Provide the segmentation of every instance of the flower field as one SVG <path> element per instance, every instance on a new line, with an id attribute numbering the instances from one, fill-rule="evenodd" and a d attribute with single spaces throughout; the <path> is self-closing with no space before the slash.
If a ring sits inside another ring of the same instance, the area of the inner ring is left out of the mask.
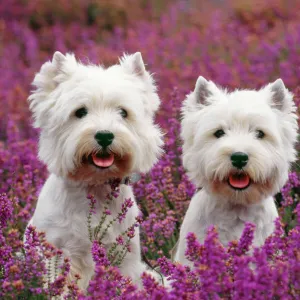
<path id="1" fill-rule="evenodd" d="M 65 299 L 300 299 L 300 160 L 293 166 L 287 184 L 276 197 L 280 218 L 276 222 L 276 230 L 261 248 L 253 249 L 252 255 L 246 255 L 251 248 L 254 227 L 247 223 L 240 241 L 234 241 L 226 248 L 219 243 L 216 228 L 209 229 L 205 242 L 202 246 L 193 234 L 189 234 L 187 257 L 196 264 L 193 269 L 171 262 L 172 250 L 179 236 L 180 225 L 195 188 L 186 175 L 181 163 L 180 108 L 186 94 L 193 90 L 197 77 L 201 75 L 231 90 L 235 88 L 258 88 L 281 77 L 287 88 L 295 94 L 294 99 L 300 114 L 300 2 L 296 0 L 233 0 L 223 1 L 95 0 L 91 1 L 77 0 L 38 1 L 24 0 L 7 0 L 0 7 L 0 290 L 0 299 L 47 299 L 61 295 L 66 290 Z M 133 53 L 140 51 L 149 70 L 154 74 L 162 103 L 157 119 L 165 134 L 165 153 L 149 174 L 145 174 L 135 185 L 135 194 L 144 218 L 141 228 L 142 256 L 147 263 L 172 280 L 172 287 L 167 289 L 159 285 L 149 276 L 143 275 L 144 290 L 138 290 L 128 279 L 121 276 L 117 267 L 110 264 L 102 248 L 95 243 L 91 250 L 96 263 L 95 274 L 86 294 L 79 290 L 75 281 L 66 285 L 69 268 L 68 258 L 57 267 L 57 279 L 46 287 L 43 283 L 43 278 L 47 278 L 47 268 L 40 250 L 50 256 L 61 256 L 60 250 L 47 243 L 43 234 L 30 227 L 25 233 L 25 227 L 34 211 L 39 192 L 48 175 L 46 167 L 37 159 L 38 131 L 32 128 L 32 121 L 27 101 L 34 75 L 45 61 L 49 60 L 57 49 L 63 53 L 74 52 L 79 59 L 108 66 L 116 62 L 123 52 Z M 23 234 L 27 236 L 27 242 L 23 244 Z"/>

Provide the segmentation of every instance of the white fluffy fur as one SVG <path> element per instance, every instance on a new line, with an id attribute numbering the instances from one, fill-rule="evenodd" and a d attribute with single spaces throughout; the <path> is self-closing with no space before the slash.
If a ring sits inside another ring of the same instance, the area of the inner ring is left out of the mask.
<path id="1" fill-rule="evenodd" d="M 296 157 L 296 152 L 294 148 L 297 138 L 297 118 L 293 101 L 293 96 L 285 87 L 281 79 L 277 80 L 258 91 L 252 90 L 237 90 L 231 93 L 221 89 L 212 82 L 199 77 L 194 91 L 187 96 L 182 109 L 183 114 L 181 135 L 184 142 L 183 147 L 183 163 L 191 179 L 200 190 L 193 196 L 182 225 L 175 260 L 184 263 L 189 263 L 185 257 L 186 243 L 186 236 L 188 232 L 194 232 L 202 243 L 209 225 L 217 225 L 221 243 L 225 245 L 230 241 L 239 238 L 243 230 L 245 222 L 249 221 L 256 224 L 254 245 L 261 245 L 274 229 L 274 219 L 278 216 L 273 197 L 287 181 L 290 164 Z M 243 152 L 248 154 L 249 158 L 248 164 L 242 169 L 251 177 L 251 185 L 243 191 L 237 191 L 231 188 L 228 183 L 229 174 L 236 171 L 231 162 L 230 155 L 235 152 Z M 217 139 L 213 134 L 219 129 L 224 129 L 225 135 Z M 256 138 L 257 130 L 263 130 L 266 136 L 261 139 Z"/>
<path id="2" fill-rule="evenodd" d="M 162 136 L 158 126 L 153 123 L 154 115 L 160 103 L 152 77 L 146 70 L 140 53 L 124 56 L 119 63 L 106 69 L 100 66 L 80 64 L 72 54 L 64 55 L 56 51 L 51 61 L 45 63 L 32 83 L 36 87 L 29 99 L 35 122 L 35 127 L 41 128 L 39 147 L 39 157 L 46 164 L 51 173 L 40 194 L 35 212 L 30 223 L 46 233 L 47 240 L 62 250 L 71 260 L 71 281 L 75 272 L 81 274 L 80 287 L 85 289 L 93 273 L 94 267 L 90 250 L 91 245 L 88 235 L 87 219 L 89 204 L 86 197 L 88 193 L 94 194 L 97 200 L 96 207 L 96 215 L 93 215 L 92 224 L 93 228 L 98 224 L 103 211 L 104 200 L 110 188 L 104 183 L 111 178 L 123 178 L 134 172 L 147 172 L 157 160 L 161 152 Z M 100 169 L 82 159 L 83 157 L 101 149 L 94 137 L 95 133 L 102 130 L 111 131 L 115 137 L 109 149 L 120 158 L 109 169 Z M 141 260 L 139 230 L 137 229 L 131 244 L 132 251 L 128 253 L 120 268 L 123 274 L 131 276 L 134 282 L 140 285 L 140 275 L 147 269 Z M 134 223 L 139 212 L 136 202 L 127 214 L 126 219 L 120 224 L 116 224 L 108 230 L 104 243 L 108 247 L 114 242 L 116 237 Z M 121 185 L 119 198 L 111 203 L 109 208 L 113 217 L 121 211 L 121 206 L 125 198 L 134 199 L 132 188 L 126 185 Z M 82 107 L 87 107 L 88 114 L 80 119 L 75 117 L 75 111 Z M 119 112 L 122 108 L 127 110 L 128 116 L 125 120 Z"/>

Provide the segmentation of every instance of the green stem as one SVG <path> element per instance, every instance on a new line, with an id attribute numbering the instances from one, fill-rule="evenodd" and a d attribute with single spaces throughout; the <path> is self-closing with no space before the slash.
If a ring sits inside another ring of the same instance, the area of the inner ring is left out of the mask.
<path id="1" fill-rule="evenodd" d="M 111 201 L 112 201 L 112 197 L 109 197 L 105 203 L 104 205 L 103 212 L 102 216 L 98 225 L 94 230 L 94 239 L 97 239 L 98 234 L 100 231 L 107 217 L 107 213 L 106 215 L 105 211 L 108 210 L 108 206 Z"/>
<path id="2" fill-rule="evenodd" d="M 129 238 L 126 243 L 122 248 L 121 252 L 117 261 L 116 262 L 115 266 L 120 266 L 125 257 L 128 252 L 128 247 L 127 247 L 130 243 L 131 239 Z"/>
<path id="3" fill-rule="evenodd" d="M 109 222 L 101 235 L 99 240 L 100 244 L 101 242 L 108 230 L 112 225 L 118 218 L 118 217 L 117 215 L 114 219 Z"/>
<path id="4" fill-rule="evenodd" d="M 51 273 L 50 275 L 51 271 L 51 261 L 49 258 L 47 265 L 47 273 L 48 285 L 48 289 L 50 289 L 51 279 Z M 49 295 L 51 299 L 51 291 L 49 291 Z"/>
<path id="5" fill-rule="evenodd" d="M 116 242 L 114 242 L 113 245 L 108 252 L 107 256 L 108 254 L 108 259 L 111 260 L 111 259 L 113 255 L 113 254 L 117 248 L 118 247 L 118 243 Z"/>
<path id="6" fill-rule="evenodd" d="M 59 259 L 57 254 L 56 253 L 54 265 L 55 278 L 57 278 L 58 274 L 58 259 Z"/>
<path id="7" fill-rule="evenodd" d="M 108 208 L 105 204 L 104 209 L 104 211 L 99 223 L 94 230 L 94 237 L 96 240 L 99 232 L 100 232 L 101 228 L 107 217 L 107 214 L 104 213 L 106 209 L 107 210 Z"/>
<path id="8" fill-rule="evenodd" d="M 92 243 L 92 234 L 91 221 L 91 217 L 92 213 L 90 210 L 88 217 L 88 221 L 87 219 L 88 226 L 89 238 Z"/>

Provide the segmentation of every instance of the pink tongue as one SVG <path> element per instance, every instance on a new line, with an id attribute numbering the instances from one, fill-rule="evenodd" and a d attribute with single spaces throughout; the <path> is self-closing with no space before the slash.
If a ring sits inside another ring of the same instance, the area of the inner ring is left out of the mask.
<path id="1" fill-rule="evenodd" d="M 108 155 L 110 156 L 99 157 L 95 154 L 93 154 L 92 157 L 94 164 L 100 167 L 109 167 L 113 164 L 114 160 L 114 155 L 112 154 Z"/>
<path id="2" fill-rule="evenodd" d="M 230 175 L 229 180 L 230 185 L 236 188 L 240 188 L 241 189 L 247 187 L 249 184 L 250 180 L 249 176 L 245 174 L 239 174 L 241 175 L 234 174 L 236 175 Z"/>

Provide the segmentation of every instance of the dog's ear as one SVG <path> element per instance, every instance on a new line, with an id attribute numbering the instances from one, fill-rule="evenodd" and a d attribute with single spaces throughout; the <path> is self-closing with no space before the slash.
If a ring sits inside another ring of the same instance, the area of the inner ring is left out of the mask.
<path id="1" fill-rule="evenodd" d="M 128 72 L 132 74 L 136 74 L 137 76 L 141 77 L 145 76 L 147 72 L 143 61 L 142 56 L 140 52 L 136 52 L 135 54 L 129 55 L 124 54 L 120 61 L 121 66 Z"/>
<path id="2" fill-rule="evenodd" d="M 144 82 L 145 86 L 145 90 L 147 95 L 147 100 L 144 104 L 147 112 L 151 115 L 158 110 L 160 104 L 160 100 L 157 94 L 157 90 L 155 81 L 152 75 L 146 70 L 141 53 L 137 52 L 131 55 L 124 54 L 122 58 L 120 58 L 120 64 L 126 73 L 130 74 L 135 75 Z"/>
<path id="3" fill-rule="evenodd" d="M 72 74 L 76 71 L 77 65 L 76 59 L 73 54 L 68 54 L 64 55 L 59 52 L 55 52 L 53 56 L 52 61 L 49 61 L 43 64 L 39 72 L 36 74 L 32 84 L 36 88 L 32 92 L 28 99 L 30 103 L 30 108 L 33 113 L 35 120 L 34 126 L 40 127 L 41 125 L 39 121 L 42 117 L 53 104 L 54 99 L 48 96 L 56 89 L 58 85 L 70 78 Z"/>
<path id="4" fill-rule="evenodd" d="M 208 105 L 207 100 L 211 95 L 212 97 L 212 91 L 210 91 L 208 82 L 204 77 L 200 76 L 199 76 L 196 83 L 194 91 L 195 95 L 195 99 L 197 103 L 204 105 Z"/>
<path id="5" fill-rule="evenodd" d="M 43 64 L 40 70 L 36 75 L 32 84 L 36 89 L 35 93 L 37 91 L 52 92 L 57 86 L 59 84 L 68 78 L 75 70 L 77 66 L 76 60 L 73 54 L 66 54 L 66 56 L 59 52 L 55 52 L 53 56 L 52 61 L 49 61 Z"/>
<path id="6" fill-rule="evenodd" d="M 210 104 L 211 104 L 211 102 L 212 96 L 216 95 L 221 92 L 220 91 L 218 87 L 211 81 L 207 81 L 204 77 L 200 76 L 199 76 L 196 83 L 194 91 L 194 95 L 196 103 L 199 104 L 206 106 Z"/>
<path id="7" fill-rule="evenodd" d="M 270 93 L 271 91 L 271 107 L 273 107 L 278 110 L 283 112 L 290 113 L 293 109 L 294 104 L 293 103 L 293 94 L 290 92 L 288 90 L 285 86 L 282 80 L 283 79 L 278 79 L 272 83 L 269 84 L 266 88 Z"/>

